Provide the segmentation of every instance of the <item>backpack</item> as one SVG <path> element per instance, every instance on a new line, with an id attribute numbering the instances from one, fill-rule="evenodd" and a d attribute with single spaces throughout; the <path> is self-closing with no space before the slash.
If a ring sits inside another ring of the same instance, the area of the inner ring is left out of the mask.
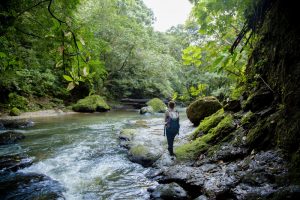
<path id="1" fill-rule="evenodd" d="M 167 123 L 167 128 L 170 129 L 174 130 L 174 131 L 178 132 L 180 127 L 179 122 L 179 115 L 178 111 L 169 111 L 169 115 Z"/>

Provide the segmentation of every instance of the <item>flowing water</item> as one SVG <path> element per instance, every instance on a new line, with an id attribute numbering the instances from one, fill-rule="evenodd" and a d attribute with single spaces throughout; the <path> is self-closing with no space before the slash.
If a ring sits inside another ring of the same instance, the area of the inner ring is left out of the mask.
<path id="1" fill-rule="evenodd" d="M 146 178 L 145 175 L 149 169 L 144 168 L 137 164 L 130 162 L 126 156 L 126 150 L 119 146 L 118 131 L 131 120 L 146 118 L 164 117 L 162 115 L 149 117 L 145 116 L 140 116 L 137 112 L 123 111 L 112 111 L 107 113 L 87 114 L 78 114 L 59 117 L 43 118 L 36 121 L 34 127 L 22 130 L 27 138 L 20 142 L 21 149 L 34 159 L 34 164 L 31 166 L 22 170 L 24 172 L 35 172 L 44 174 L 59 182 L 64 186 L 65 190 L 64 196 L 69 199 L 149 199 L 147 188 L 157 184 L 157 183 Z"/>

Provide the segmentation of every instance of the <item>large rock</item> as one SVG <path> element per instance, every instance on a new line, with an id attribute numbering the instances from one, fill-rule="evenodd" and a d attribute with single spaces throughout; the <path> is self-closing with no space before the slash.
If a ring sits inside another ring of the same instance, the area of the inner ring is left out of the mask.
<path id="1" fill-rule="evenodd" d="M 25 137 L 22 133 L 13 131 L 9 131 L 1 133 L 0 134 L 0 145 L 3 145 L 15 143 L 19 140 L 24 139 Z"/>
<path id="2" fill-rule="evenodd" d="M 17 154 L 19 155 L 12 155 L 0 156 L 0 171 L 5 172 L 9 172 L 13 171 L 14 172 L 20 169 L 27 167 L 31 165 L 33 161 L 32 159 L 27 157 L 28 156 Z"/>
<path id="3" fill-rule="evenodd" d="M 110 106 L 106 103 L 104 99 L 98 95 L 93 95 L 89 96 L 84 98 L 85 99 L 80 99 L 76 104 L 72 106 L 72 109 L 77 112 L 104 112 L 110 110 Z"/>
<path id="4" fill-rule="evenodd" d="M 28 119 L 0 119 L 0 129 L 11 129 L 22 128 L 26 128 L 34 126 L 34 122 L 32 120 Z"/>
<path id="5" fill-rule="evenodd" d="M 39 174 L 35 173 L 9 173 L 4 175 L 0 175 L 0 199 L 40 199 L 38 200 L 47 199 L 65 199 L 63 195 L 64 189 L 58 182 L 44 175 Z"/>
<path id="6" fill-rule="evenodd" d="M 163 126 L 161 122 L 162 119 L 156 119 L 146 121 L 139 120 L 132 122 L 129 124 L 131 128 L 126 128 L 121 130 L 119 137 L 120 141 L 120 145 L 128 149 L 128 157 L 131 161 L 142 165 L 146 167 L 152 166 L 161 156 L 166 149 L 165 144 L 165 138 L 163 135 Z"/>
<path id="7" fill-rule="evenodd" d="M 154 98 L 152 99 L 146 103 L 148 106 L 152 107 L 153 111 L 153 112 L 164 113 L 166 111 L 166 107 L 165 103 L 161 100 L 157 98 Z"/>
<path id="8" fill-rule="evenodd" d="M 161 149 L 157 149 L 156 147 L 152 147 L 147 145 L 143 145 L 139 144 L 140 145 L 132 146 L 129 151 L 129 157 L 127 158 L 133 162 L 138 163 L 145 167 L 149 167 L 150 166 L 161 157 L 162 154 Z"/>
<path id="9" fill-rule="evenodd" d="M 209 116 L 219 110 L 222 106 L 218 100 L 218 99 L 212 96 L 208 96 L 210 97 L 206 97 L 200 98 L 189 105 L 186 111 L 187 115 L 187 116 L 192 123 L 196 126 L 199 125 L 200 121 L 206 117 Z"/>
<path id="10" fill-rule="evenodd" d="M 151 193 L 150 196 L 153 199 L 164 199 L 177 200 L 181 200 L 188 199 L 187 192 L 180 186 L 176 183 L 172 183 L 168 184 L 163 184 L 159 185 L 154 189 L 149 189 L 147 190 Z"/>
<path id="11" fill-rule="evenodd" d="M 272 104 L 273 100 L 274 100 L 274 96 L 272 91 L 270 91 L 270 89 L 266 87 L 263 87 L 261 88 L 253 93 L 253 94 L 249 96 L 245 103 L 243 105 L 243 109 L 246 111 L 250 110 L 253 112 L 255 112 L 263 109 L 267 107 Z"/>
<path id="12" fill-rule="evenodd" d="M 145 114 L 149 113 L 150 114 L 154 113 L 154 111 L 152 107 L 150 106 L 145 106 L 147 107 L 142 107 L 139 112 L 141 113 L 139 114 Z"/>

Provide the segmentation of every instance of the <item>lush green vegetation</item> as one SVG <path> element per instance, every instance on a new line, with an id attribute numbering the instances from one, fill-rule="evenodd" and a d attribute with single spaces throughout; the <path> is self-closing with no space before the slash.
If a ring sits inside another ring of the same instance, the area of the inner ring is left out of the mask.
<path id="1" fill-rule="evenodd" d="M 166 33 L 156 32 L 151 26 L 154 20 L 154 16 L 151 10 L 145 6 L 142 0 L 82 0 L 60 1 L 46 0 L 23 1 L 13 0 L 1 2 L 0 7 L 0 34 L 0 90 L 1 94 L 0 101 L 1 110 L 9 110 L 15 107 L 23 111 L 34 110 L 72 103 L 89 95 L 96 94 L 112 100 L 117 100 L 121 98 L 172 98 L 188 103 L 200 96 L 214 95 L 223 98 L 233 94 L 233 98 L 238 97 L 240 93 L 239 87 L 243 85 L 246 60 L 249 50 L 248 40 L 235 51 L 229 51 L 246 18 L 244 12 L 250 1 L 229 0 L 226 4 L 221 4 L 214 1 L 194 1 L 194 7 L 190 18 L 185 24 L 170 28 Z"/>

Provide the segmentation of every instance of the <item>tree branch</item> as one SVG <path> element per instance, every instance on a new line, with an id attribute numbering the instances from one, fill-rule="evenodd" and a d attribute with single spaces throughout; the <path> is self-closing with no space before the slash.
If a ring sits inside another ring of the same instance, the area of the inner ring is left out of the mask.
<path id="1" fill-rule="evenodd" d="M 24 34 L 34 37 L 41 39 L 43 38 L 39 36 L 32 33 L 29 33 L 22 30 L 16 27 L 15 28 L 16 30 Z"/>
<path id="2" fill-rule="evenodd" d="M 26 12 L 42 4 L 46 2 L 49 2 L 51 0 L 43 0 L 45 1 L 41 1 L 34 5 L 20 12 L 16 17 L 17 18 Z"/>

